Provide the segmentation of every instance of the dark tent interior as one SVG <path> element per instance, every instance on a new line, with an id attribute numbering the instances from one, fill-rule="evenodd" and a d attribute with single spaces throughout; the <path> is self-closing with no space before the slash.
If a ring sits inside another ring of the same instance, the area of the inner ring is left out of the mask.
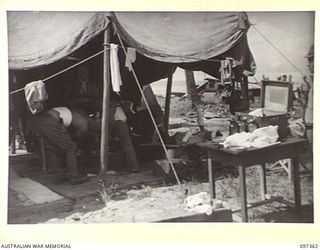
<path id="1" fill-rule="evenodd" d="M 120 72 L 123 84 L 121 88 L 121 100 L 131 102 L 136 106 L 140 105 L 141 97 L 137 84 L 143 86 L 168 77 L 179 67 L 187 70 L 202 71 L 216 78 L 220 78 L 221 59 L 232 58 L 234 78 L 236 82 L 240 82 L 243 90 L 247 92 L 247 76 L 254 74 L 255 64 L 248 45 L 246 33 L 250 26 L 246 13 L 220 12 L 180 13 L 172 12 L 126 12 L 106 13 L 48 12 L 8 12 L 9 54 L 9 73 L 10 79 L 9 86 L 10 92 L 22 88 L 28 83 L 36 80 L 50 78 L 45 83 L 49 98 L 46 103 L 46 108 L 75 105 L 90 115 L 101 112 L 103 85 L 103 57 L 101 53 L 82 64 L 89 70 L 89 80 L 95 83 L 96 90 L 84 96 L 77 93 L 78 66 L 52 78 L 49 77 L 104 50 L 104 30 L 109 27 L 111 31 L 110 43 L 119 44 L 119 56 Z M 25 128 L 25 118 L 29 114 L 23 91 L 10 95 L 10 124 L 14 124 L 21 118 L 22 128 Z M 123 49 L 136 48 L 136 59 L 133 64 L 133 68 L 139 82 L 137 82 L 132 72 L 125 66 L 126 56 Z M 147 134 L 149 139 L 153 132 L 153 125 L 147 112 L 136 121 L 132 121 L 135 126 L 141 126 L 141 121 L 149 119 L 140 130 L 150 130 Z M 247 103 L 242 107 L 236 99 L 237 104 L 233 106 L 233 111 L 247 109 Z M 159 121 L 163 122 L 161 111 L 157 106 L 153 111 L 155 116 L 160 116 Z M 34 150 L 33 146 L 27 141 L 33 141 L 26 136 L 28 150 Z M 66 28 L 61 30 L 52 30 L 52 24 Z M 62 37 L 68 30 L 71 34 L 69 40 Z M 80 25 L 72 20 L 81 20 L 82 17 L 84 22 Z M 42 22 L 48 23 L 48 27 L 42 27 Z"/>

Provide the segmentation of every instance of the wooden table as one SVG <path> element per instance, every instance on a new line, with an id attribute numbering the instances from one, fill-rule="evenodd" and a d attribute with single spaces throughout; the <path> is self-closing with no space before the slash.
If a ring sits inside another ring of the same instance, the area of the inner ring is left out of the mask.
<path id="1" fill-rule="evenodd" d="M 287 138 L 280 143 L 262 148 L 234 149 L 228 149 L 224 148 L 220 145 L 210 142 L 196 144 L 200 147 L 207 150 L 208 154 L 208 166 L 210 190 L 210 195 L 211 199 L 216 199 L 215 186 L 215 174 L 213 165 L 213 161 L 226 166 L 234 166 L 238 168 L 240 181 L 241 208 L 242 222 L 248 222 L 248 210 L 246 184 L 246 168 L 255 165 L 260 165 L 260 185 L 262 202 L 258 202 L 260 205 L 268 202 L 267 196 L 266 173 L 266 168 L 265 163 L 274 162 L 279 160 L 288 158 L 292 159 L 294 195 L 294 202 L 293 204 L 297 213 L 301 213 L 301 195 L 299 170 L 298 155 L 302 144 L 307 142 L 307 140 L 299 138 Z M 279 199 L 278 201 L 282 201 L 287 204 L 290 202 Z"/>

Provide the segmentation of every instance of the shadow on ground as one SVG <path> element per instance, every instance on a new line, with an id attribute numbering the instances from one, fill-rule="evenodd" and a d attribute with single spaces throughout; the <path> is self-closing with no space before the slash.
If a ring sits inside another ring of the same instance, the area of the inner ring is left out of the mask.
<path id="1" fill-rule="evenodd" d="M 314 221 L 314 217 L 313 204 L 303 205 L 302 208 L 301 214 L 302 215 L 298 216 L 293 208 L 281 208 L 277 211 L 262 215 L 262 219 L 266 222 L 281 223 L 313 223 Z"/>

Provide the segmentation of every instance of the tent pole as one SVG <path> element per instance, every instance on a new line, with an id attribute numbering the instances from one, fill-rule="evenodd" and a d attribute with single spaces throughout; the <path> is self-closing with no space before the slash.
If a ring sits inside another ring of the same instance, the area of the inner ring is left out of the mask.
<path id="1" fill-rule="evenodd" d="M 103 43 L 104 48 L 103 61 L 104 66 L 103 73 L 103 94 L 102 111 L 101 134 L 100 162 L 100 178 L 99 182 L 100 186 L 99 191 L 105 203 L 107 200 L 107 196 L 104 184 L 104 179 L 105 173 L 108 168 L 108 162 L 109 142 L 108 137 L 109 139 L 109 125 L 108 116 L 109 112 L 110 94 L 110 55 L 110 51 L 108 48 L 110 41 L 110 26 L 104 31 L 104 45 Z"/>
<path id="2" fill-rule="evenodd" d="M 17 120 L 16 116 L 16 112 L 14 103 L 13 96 L 11 96 L 9 97 L 10 107 L 10 111 L 9 116 L 12 116 L 9 119 L 12 121 L 11 126 L 11 134 L 10 149 L 10 154 L 16 154 L 16 120 Z"/>
<path id="3" fill-rule="evenodd" d="M 168 77 L 167 83 L 166 94 L 165 108 L 164 121 L 164 129 L 167 134 L 168 132 L 169 121 L 170 111 L 170 103 L 171 99 L 172 85 L 173 73 L 173 69 L 171 69 L 171 71 Z"/>
<path id="4" fill-rule="evenodd" d="M 197 115 L 197 120 L 199 127 L 201 131 L 204 131 L 204 122 L 201 111 L 199 105 L 200 98 L 196 92 L 196 87 L 195 82 L 194 75 L 193 71 L 187 70 L 185 70 L 186 81 L 187 87 L 187 92 L 192 104 L 192 109 L 196 111 Z"/>
<path id="5" fill-rule="evenodd" d="M 11 133 L 12 137 L 10 143 L 10 153 L 12 154 L 16 154 L 16 138 L 18 129 L 17 128 L 18 120 L 20 116 L 20 112 L 17 109 L 17 103 L 16 105 L 17 98 L 14 96 L 10 96 L 9 99 L 9 107 L 10 107 L 9 111 L 9 116 L 11 116 L 9 119 L 11 118 L 11 123 L 12 129 Z M 14 89 L 18 88 L 17 87 L 17 79 L 16 75 L 13 75 L 12 78 L 12 84 Z"/>
<path id="6" fill-rule="evenodd" d="M 248 81 L 248 77 L 246 76 L 242 76 L 241 82 L 242 86 L 241 85 L 243 96 L 244 94 L 245 104 L 245 108 L 243 109 L 248 110 L 249 110 L 249 96 Z"/>

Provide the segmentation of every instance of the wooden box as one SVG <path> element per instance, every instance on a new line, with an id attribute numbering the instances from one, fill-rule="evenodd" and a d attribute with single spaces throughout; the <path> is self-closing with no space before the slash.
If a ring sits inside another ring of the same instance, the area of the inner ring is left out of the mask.
<path id="1" fill-rule="evenodd" d="M 278 133 L 280 138 L 285 138 L 288 134 L 288 114 L 292 108 L 293 94 L 292 87 L 292 83 L 288 82 L 280 81 L 262 81 L 261 104 L 263 116 L 253 116 L 246 113 L 236 112 L 236 118 L 239 119 L 246 117 L 247 119 L 254 118 L 259 127 L 262 127 L 272 125 L 279 125 Z"/>

